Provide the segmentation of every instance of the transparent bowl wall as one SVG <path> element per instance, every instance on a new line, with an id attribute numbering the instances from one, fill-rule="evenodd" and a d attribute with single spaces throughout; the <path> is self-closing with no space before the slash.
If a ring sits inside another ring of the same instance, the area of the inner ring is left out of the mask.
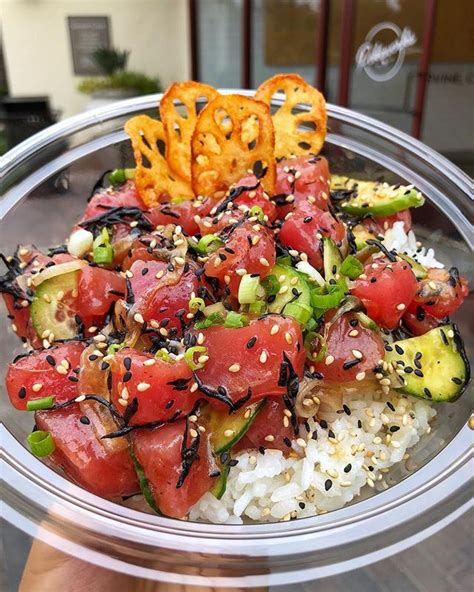
<path id="1" fill-rule="evenodd" d="M 469 476 L 473 473 L 468 423 L 472 400 L 468 392 L 456 404 L 438 405 L 438 415 L 431 433 L 415 448 L 408 465 L 400 464 L 389 474 L 390 489 L 374 495 L 369 491 L 346 508 L 326 515 L 279 524 L 263 525 L 221 526 L 184 522 L 144 514 L 98 498 L 75 486 L 33 457 L 25 446 L 25 439 L 32 426 L 32 415 L 15 411 L 9 404 L 2 380 L 0 397 L 2 457 L 2 493 L 4 517 L 25 531 L 65 551 L 105 567 L 158 580 L 192 584 L 245 586 L 303 581 L 351 569 L 394 553 L 428 536 L 464 512 L 469 504 Z M 36 244 L 40 248 L 61 243 L 80 214 L 98 178 L 108 169 L 134 165 L 130 147 L 122 130 L 124 122 L 133 114 L 146 112 L 155 116 L 158 95 L 123 102 L 72 118 L 38 134 L 1 158 L 0 251 L 11 253 L 19 242 Z M 329 106 L 329 133 L 324 151 L 333 171 L 357 177 L 415 184 L 428 197 L 428 204 L 414 212 L 415 231 L 448 266 L 455 264 L 473 282 L 472 181 L 450 162 L 417 141 L 377 121 L 339 107 Z M 3 313 L 0 322 L 0 367 L 2 375 L 13 356 L 23 351 Z M 473 300 L 469 298 L 455 318 L 466 340 L 468 352 L 472 351 Z"/>

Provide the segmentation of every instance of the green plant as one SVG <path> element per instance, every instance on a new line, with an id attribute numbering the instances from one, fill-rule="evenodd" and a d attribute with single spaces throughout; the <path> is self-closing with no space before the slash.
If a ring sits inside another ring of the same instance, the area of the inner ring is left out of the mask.
<path id="1" fill-rule="evenodd" d="M 101 77 L 92 77 L 83 79 L 78 86 L 78 90 L 85 94 L 90 94 L 102 91 L 115 90 L 125 90 L 132 91 L 138 95 L 144 95 L 159 92 L 163 89 L 159 78 L 151 78 L 141 73 L 130 71 L 117 72 L 109 76 Z"/>
<path id="2" fill-rule="evenodd" d="M 107 48 L 103 47 L 95 50 L 92 57 L 100 72 L 110 76 L 121 70 L 125 70 L 130 51 L 126 50 L 122 51 L 116 48 Z"/>

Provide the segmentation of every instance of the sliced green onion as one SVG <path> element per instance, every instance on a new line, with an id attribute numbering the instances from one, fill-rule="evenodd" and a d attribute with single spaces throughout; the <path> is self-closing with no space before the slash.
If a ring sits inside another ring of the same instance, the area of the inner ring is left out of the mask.
<path id="1" fill-rule="evenodd" d="M 335 284 L 328 287 L 328 294 L 323 294 L 319 293 L 320 289 L 313 290 L 311 293 L 311 304 L 315 309 L 319 309 L 324 311 L 336 307 L 341 301 L 344 298 L 345 294 L 343 290 L 339 285 Z"/>
<path id="2" fill-rule="evenodd" d="M 53 453 L 55 449 L 55 444 L 52 436 L 50 432 L 37 430 L 37 431 L 33 432 L 27 436 L 27 440 L 31 450 L 36 456 L 40 457 L 44 457 L 49 455 Z"/>
<path id="3" fill-rule="evenodd" d="M 203 346 L 195 346 L 190 348 L 185 352 L 184 357 L 185 361 L 192 370 L 196 370 L 204 367 L 205 362 L 200 362 L 195 360 L 194 357 L 195 355 L 199 354 L 199 357 L 207 354 L 207 348 Z"/>
<path id="4" fill-rule="evenodd" d="M 379 330 L 377 323 L 364 313 L 362 312 L 356 312 L 355 315 L 359 321 L 361 325 L 369 329 L 374 330 Z"/>
<path id="5" fill-rule="evenodd" d="M 213 313 L 204 319 L 196 322 L 194 328 L 197 330 L 205 329 L 212 326 L 222 324 L 224 323 L 224 317 L 219 313 Z"/>
<path id="6" fill-rule="evenodd" d="M 110 172 L 107 177 L 109 182 L 114 185 L 122 184 L 127 180 L 135 178 L 135 168 L 126 168 L 124 169 L 116 169 Z"/>
<path id="7" fill-rule="evenodd" d="M 110 243 L 110 237 L 107 229 L 104 227 L 98 237 L 94 240 L 93 247 L 93 261 L 98 264 L 108 264 L 112 263 L 114 255 L 112 247 Z"/>
<path id="8" fill-rule="evenodd" d="M 286 316 L 291 316 L 301 324 L 305 324 L 309 321 L 312 316 L 313 312 L 311 308 L 302 304 L 294 302 L 296 303 L 287 303 L 282 312 Z"/>
<path id="9" fill-rule="evenodd" d="M 205 301 L 202 298 L 196 297 L 192 298 L 191 298 L 188 304 L 190 312 L 192 312 L 203 311 L 206 307 Z"/>
<path id="10" fill-rule="evenodd" d="M 217 302 L 217 303 L 210 305 L 206 306 L 203 310 L 203 312 L 206 317 L 211 316 L 217 313 L 222 314 L 220 315 L 225 315 L 227 312 L 222 302 Z"/>
<path id="11" fill-rule="evenodd" d="M 265 214 L 264 213 L 263 209 L 259 206 L 253 206 L 250 210 L 250 217 L 257 217 L 258 220 L 262 222 L 264 219 Z"/>
<path id="12" fill-rule="evenodd" d="M 238 295 L 238 300 L 240 304 L 251 304 L 257 300 L 257 291 L 260 284 L 260 280 L 259 276 L 253 276 L 250 274 L 245 274 L 242 278 L 239 286 Z"/>
<path id="13" fill-rule="evenodd" d="M 251 303 L 249 306 L 249 313 L 253 315 L 261 315 L 266 309 L 266 303 L 263 301 L 258 301 Z"/>
<path id="14" fill-rule="evenodd" d="M 224 243 L 220 237 L 214 234 L 209 234 L 202 237 L 194 247 L 197 252 L 204 255 L 211 253 L 215 251 L 224 244 Z"/>
<path id="15" fill-rule="evenodd" d="M 155 354 L 155 358 L 158 359 L 162 360 L 168 363 L 174 363 L 174 361 L 170 354 L 166 348 L 160 348 Z"/>
<path id="16" fill-rule="evenodd" d="M 305 330 L 310 331 L 314 331 L 318 325 L 318 323 L 314 318 L 310 318 L 306 324 L 305 326 Z"/>
<path id="17" fill-rule="evenodd" d="M 314 362 L 318 362 L 322 360 L 325 356 L 327 351 L 327 345 L 322 335 L 316 332 L 312 331 L 308 332 L 304 340 L 304 345 L 307 356 L 310 360 Z M 315 339 L 319 340 L 321 344 L 320 351 L 315 355 L 313 351 L 313 343 Z"/>
<path id="18" fill-rule="evenodd" d="M 232 311 L 227 314 L 224 324 L 225 327 L 230 328 L 240 328 L 248 325 L 248 320 L 246 316 L 242 314 Z"/>
<path id="19" fill-rule="evenodd" d="M 264 289 L 267 296 L 276 295 L 280 288 L 280 284 L 276 276 L 272 274 L 266 277 L 261 280 L 261 284 Z"/>
<path id="20" fill-rule="evenodd" d="M 112 344 L 108 346 L 107 351 L 107 355 L 113 355 L 117 352 L 126 347 L 126 344 L 125 343 L 122 343 L 118 344 Z"/>
<path id="21" fill-rule="evenodd" d="M 28 411 L 34 411 L 48 409 L 52 408 L 54 405 L 55 397 L 51 395 L 43 398 L 35 399 L 28 401 L 26 407 Z"/>
<path id="22" fill-rule="evenodd" d="M 355 257 L 349 254 L 344 260 L 341 265 L 340 272 L 351 279 L 355 279 L 360 276 L 363 272 L 364 268 L 363 264 Z"/>
<path id="23" fill-rule="evenodd" d="M 278 265 L 282 265 L 291 266 L 292 264 L 292 260 L 290 256 L 283 256 L 277 258 L 276 262 Z"/>

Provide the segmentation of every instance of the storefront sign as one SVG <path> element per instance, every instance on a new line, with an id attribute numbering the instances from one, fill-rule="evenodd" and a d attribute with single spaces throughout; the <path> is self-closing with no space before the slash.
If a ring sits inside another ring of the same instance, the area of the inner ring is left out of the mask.
<path id="1" fill-rule="evenodd" d="M 79 75 L 89 75 L 100 74 L 92 58 L 94 51 L 100 48 L 110 48 L 109 18 L 105 16 L 95 16 L 93 17 L 68 17 L 69 30 L 74 70 L 74 74 Z"/>
<path id="2" fill-rule="evenodd" d="M 356 63 L 359 70 L 363 69 L 370 78 L 375 81 L 388 81 L 397 75 L 405 59 L 406 50 L 416 44 L 417 38 L 414 32 L 408 26 L 402 29 L 393 23 L 387 22 L 382 22 L 373 27 L 367 35 L 365 41 L 359 48 L 356 54 Z M 386 36 L 387 32 L 394 34 L 394 40 L 388 44 L 384 44 L 378 41 L 376 37 L 383 32 Z"/>

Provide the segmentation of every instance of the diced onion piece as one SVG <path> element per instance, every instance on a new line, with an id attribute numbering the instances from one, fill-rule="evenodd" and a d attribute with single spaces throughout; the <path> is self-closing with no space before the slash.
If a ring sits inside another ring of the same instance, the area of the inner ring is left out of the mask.
<path id="1" fill-rule="evenodd" d="M 258 276 L 253 276 L 250 274 L 245 274 L 242 278 L 239 286 L 238 295 L 238 300 L 240 304 L 251 304 L 257 300 L 257 293 L 260 282 Z"/>
<path id="2" fill-rule="evenodd" d="M 39 273 L 37 275 L 31 276 L 31 281 L 32 285 L 36 287 L 45 281 L 54 277 L 65 274 L 75 271 L 79 270 L 84 267 L 87 266 L 87 262 L 83 260 L 75 260 L 51 266 L 44 269 Z"/>
<path id="3" fill-rule="evenodd" d="M 320 286 L 325 286 L 325 281 L 322 275 L 318 272 L 316 268 L 315 268 L 306 261 L 301 261 L 296 264 L 296 268 L 302 273 L 308 276 L 312 279 L 316 281 Z"/>
<path id="4" fill-rule="evenodd" d="M 82 257 L 92 249 L 93 243 L 94 238 L 92 232 L 82 228 L 74 231 L 70 236 L 68 244 L 68 252 L 72 255 L 78 257 Z"/>

